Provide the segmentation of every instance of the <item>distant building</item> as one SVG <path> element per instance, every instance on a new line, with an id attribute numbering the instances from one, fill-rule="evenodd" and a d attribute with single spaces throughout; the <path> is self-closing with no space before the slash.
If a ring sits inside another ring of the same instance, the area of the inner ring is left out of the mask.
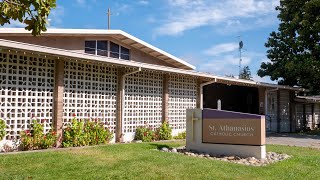
<path id="1" fill-rule="evenodd" d="M 61 126 L 67 123 L 75 115 L 79 118 L 98 118 L 115 133 L 116 142 L 133 140 L 135 129 L 139 126 L 147 125 L 153 128 L 157 127 L 164 121 L 169 121 L 174 134 L 184 131 L 186 127 L 185 116 L 186 109 L 199 107 L 216 108 L 216 100 L 221 99 L 222 109 L 259 114 L 266 114 L 271 126 L 268 126 L 271 131 L 288 132 L 297 130 L 295 92 L 305 91 L 304 89 L 217 76 L 196 71 L 194 66 L 131 35 L 119 30 L 67 29 L 50 29 L 38 37 L 34 37 L 28 32 L 23 29 L 11 28 L 0 28 L 0 118 L 6 120 L 9 134 L 7 138 L 19 137 L 19 132 L 27 127 L 33 116 L 42 119 L 47 119 L 47 131 L 52 125 L 61 131 Z M 319 115 L 319 106 L 316 111 Z"/>

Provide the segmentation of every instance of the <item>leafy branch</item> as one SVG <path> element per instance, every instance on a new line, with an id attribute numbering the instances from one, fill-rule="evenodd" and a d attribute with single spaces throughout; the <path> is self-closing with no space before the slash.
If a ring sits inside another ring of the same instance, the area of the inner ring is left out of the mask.
<path id="1" fill-rule="evenodd" d="M 51 9 L 56 7 L 56 0 L 2 0 L 0 3 L 0 25 L 9 24 L 11 20 L 19 21 L 20 22 L 26 24 L 25 30 L 32 31 L 32 35 L 37 36 L 35 35 L 40 35 L 42 31 L 47 31 L 46 27 L 48 24 L 48 17 L 50 13 Z"/>

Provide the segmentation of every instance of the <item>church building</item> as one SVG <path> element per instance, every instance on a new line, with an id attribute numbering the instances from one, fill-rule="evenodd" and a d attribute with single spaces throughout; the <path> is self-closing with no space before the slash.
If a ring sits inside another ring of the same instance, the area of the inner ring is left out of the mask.
<path id="1" fill-rule="evenodd" d="M 71 117 L 100 119 L 115 135 L 114 142 L 132 141 L 137 127 L 146 125 L 156 129 L 164 121 L 168 121 L 173 130 L 173 134 L 184 131 L 186 127 L 186 109 L 197 108 L 217 108 L 217 100 L 221 101 L 223 110 L 266 115 L 267 130 L 278 132 L 292 132 L 298 130 L 300 120 L 297 115 L 296 93 L 305 91 L 305 89 L 258 82 L 218 76 L 196 71 L 194 66 L 121 30 L 65 29 L 50 29 L 38 37 L 33 37 L 30 32 L 19 28 L 0 28 L 0 118 L 6 121 L 8 134 L 7 139 L 19 137 L 19 132 L 27 127 L 33 117 L 40 119 L 46 119 L 46 131 L 53 126 L 61 134 L 61 128 L 70 121 Z M 319 114 L 320 109 L 318 104 L 312 112 Z M 319 123 L 319 119 L 315 118 L 314 123 Z"/>

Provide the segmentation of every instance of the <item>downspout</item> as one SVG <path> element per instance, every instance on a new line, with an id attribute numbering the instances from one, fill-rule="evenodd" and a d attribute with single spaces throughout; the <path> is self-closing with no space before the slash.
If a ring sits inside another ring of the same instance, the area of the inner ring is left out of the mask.
<path id="1" fill-rule="evenodd" d="M 216 77 L 214 80 L 210 81 L 200 84 L 200 108 L 203 109 L 203 87 L 206 85 L 213 84 L 211 83 L 216 83 L 217 81 Z"/>
<path id="2" fill-rule="evenodd" d="M 271 92 L 276 91 L 280 88 L 275 88 L 277 89 L 270 89 L 265 91 L 265 116 L 269 116 L 270 120 L 270 131 L 271 129 L 271 117 L 267 114 L 268 108 L 268 93 Z"/>
<path id="3" fill-rule="evenodd" d="M 126 76 L 137 73 L 141 71 L 141 67 L 140 66 L 138 70 L 123 74 L 122 79 L 122 86 L 123 90 L 122 88 L 121 101 L 122 106 L 121 110 L 122 108 L 121 117 L 121 123 L 122 121 L 121 125 L 122 123 L 121 130 L 121 134 L 123 134 L 124 130 L 123 121 L 124 123 L 124 111 L 125 107 L 124 102 L 125 104 L 125 80 Z"/>

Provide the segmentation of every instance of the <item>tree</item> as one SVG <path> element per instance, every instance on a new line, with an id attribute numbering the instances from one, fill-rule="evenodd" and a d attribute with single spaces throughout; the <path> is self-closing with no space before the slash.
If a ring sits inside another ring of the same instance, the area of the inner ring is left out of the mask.
<path id="1" fill-rule="evenodd" d="M 241 71 L 239 75 L 239 79 L 242 79 L 251 80 L 252 76 L 251 77 L 251 72 L 249 66 L 245 66 Z"/>
<path id="2" fill-rule="evenodd" d="M 51 9 L 56 7 L 56 0 L 4 0 L 0 1 L 0 25 L 2 26 L 7 23 L 10 24 L 10 20 L 16 20 L 22 23 L 26 24 L 26 25 L 25 29 L 31 31 L 34 36 L 38 35 L 43 31 L 47 31 L 46 26 L 48 22 L 47 18 L 50 13 Z"/>
<path id="3" fill-rule="evenodd" d="M 258 72 L 259 77 L 270 76 L 271 80 L 279 80 L 278 83 L 283 85 L 298 86 L 309 89 L 314 94 L 320 92 L 320 11 L 320 0 L 280 0 L 280 6 L 275 7 L 279 13 L 278 18 L 280 22 L 277 32 L 272 32 L 265 46 L 268 48 L 267 53 L 267 57 L 272 61 L 267 63 L 263 62 Z"/>

